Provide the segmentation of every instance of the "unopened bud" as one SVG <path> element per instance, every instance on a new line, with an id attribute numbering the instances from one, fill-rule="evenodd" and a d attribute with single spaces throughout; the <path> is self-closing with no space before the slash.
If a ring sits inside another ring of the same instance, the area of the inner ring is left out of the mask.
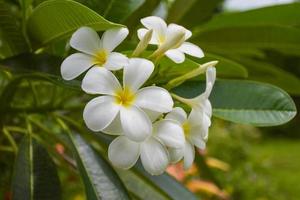
<path id="1" fill-rule="evenodd" d="M 137 46 L 133 53 L 132 52 L 132 57 L 136 57 L 140 55 L 147 47 L 152 37 L 153 31 L 152 29 L 148 31 L 140 41 Z"/>
<path id="2" fill-rule="evenodd" d="M 206 72 L 207 68 L 210 67 L 215 67 L 218 63 L 218 61 L 212 61 L 199 65 L 199 67 L 183 75 L 178 77 L 171 80 L 167 83 L 166 88 L 169 89 L 173 88 L 181 84 L 187 80 L 191 79 L 197 76 Z"/>
<path id="3" fill-rule="evenodd" d="M 186 31 L 183 29 L 179 29 L 176 34 L 172 34 L 171 37 L 167 37 L 165 42 L 160 46 L 159 47 L 150 57 L 151 58 L 159 58 L 163 56 L 165 52 L 171 49 L 177 48 L 185 41 L 185 37 Z"/>

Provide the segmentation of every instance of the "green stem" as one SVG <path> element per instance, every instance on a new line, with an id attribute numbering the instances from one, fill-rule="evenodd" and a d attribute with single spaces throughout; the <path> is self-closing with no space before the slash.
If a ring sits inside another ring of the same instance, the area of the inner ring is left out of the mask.
<path id="1" fill-rule="evenodd" d="M 7 129 L 3 128 L 3 132 L 9 141 L 12 147 L 14 152 L 17 153 L 18 149 L 17 145 L 14 139 L 10 133 Z"/>

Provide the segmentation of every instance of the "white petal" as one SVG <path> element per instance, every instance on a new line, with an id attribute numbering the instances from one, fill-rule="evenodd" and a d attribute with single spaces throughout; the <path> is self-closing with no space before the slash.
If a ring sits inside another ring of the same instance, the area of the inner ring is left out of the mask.
<path id="1" fill-rule="evenodd" d="M 157 37 L 158 40 L 160 36 L 161 37 L 165 37 L 167 30 L 167 25 L 165 21 L 159 17 L 155 16 L 151 16 L 141 19 L 141 23 L 148 29 L 150 30 L 153 29 L 155 37 Z"/>
<path id="2" fill-rule="evenodd" d="M 169 155 L 170 161 L 170 163 L 174 164 L 181 160 L 183 158 L 184 154 L 184 148 L 168 148 Z"/>
<path id="3" fill-rule="evenodd" d="M 174 120 L 180 123 L 181 124 L 183 124 L 187 119 L 187 115 L 185 111 L 180 107 L 175 107 L 171 112 L 166 115 L 165 119 L 169 119 Z"/>
<path id="4" fill-rule="evenodd" d="M 125 88 L 127 87 L 131 89 L 131 90 L 135 92 L 136 91 L 143 85 L 150 76 L 152 73 L 154 69 L 154 64 L 150 61 L 146 59 L 136 58 L 131 58 L 133 59 L 129 59 L 129 65 L 124 67 L 123 76 L 123 85 Z"/>
<path id="5" fill-rule="evenodd" d="M 203 150 L 204 148 L 205 150 L 206 144 L 205 139 L 201 136 L 207 134 L 208 136 L 208 128 L 207 130 L 206 128 L 207 132 L 202 128 L 197 128 L 197 130 L 193 130 L 192 128 L 191 132 L 190 139 L 194 145 Z"/>
<path id="6" fill-rule="evenodd" d="M 178 49 L 183 52 L 192 56 L 200 58 L 204 57 L 204 53 L 203 52 L 198 46 L 188 42 L 184 42 Z"/>
<path id="7" fill-rule="evenodd" d="M 96 31 L 91 28 L 87 27 L 83 27 L 81 28 L 80 28 L 75 32 L 73 34 L 70 41 L 70 46 L 77 50 L 88 54 L 93 55 L 101 48 L 101 42 L 99 37 Z"/>
<path id="8" fill-rule="evenodd" d="M 127 138 L 124 136 L 120 136 L 115 139 L 112 142 L 109 146 L 108 151 L 108 157 L 112 164 L 116 167 L 124 169 L 128 169 L 132 167 L 135 164 L 139 157 L 140 153 L 140 144 L 132 141 Z"/>
<path id="9" fill-rule="evenodd" d="M 195 150 L 193 145 L 188 141 L 186 141 L 184 149 L 184 169 L 188 169 L 192 166 L 195 156 Z"/>
<path id="10" fill-rule="evenodd" d="M 94 131 L 100 131 L 107 127 L 114 119 L 118 113 L 120 109 L 118 105 L 114 103 L 114 101 L 113 97 L 107 96 L 101 96 L 95 98 L 88 102 L 84 109 L 83 113 L 83 117 L 86 124 L 88 128 Z"/>
<path id="11" fill-rule="evenodd" d="M 122 107 L 120 113 L 120 117 L 123 130 L 125 135 L 130 139 L 134 141 L 139 142 L 144 141 L 152 132 L 152 124 L 149 118 L 144 111 L 143 111 L 139 108 L 133 105 L 129 107 Z"/>
<path id="12" fill-rule="evenodd" d="M 154 111 L 163 113 L 170 112 L 172 109 L 174 103 L 171 96 L 168 91 L 163 88 L 154 86 L 149 86 L 137 91 L 135 105 L 139 106 L 139 107 L 148 109 Z"/>
<path id="13" fill-rule="evenodd" d="M 143 108 L 142 110 L 145 112 L 152 122 L 153 122 L 159 118 L 162 114 L 161 112 L 158 112 Z"/>
<path id="14" fill-rule="evenodd" d="M 186 29 L 185 38 L 185 40 L 187 40 L 192 36 L 192 32 Z"/>
<path id="15" fill-rule="evenodd" d="M 144 28 L 140 28 L 139 30 L 138 28 L 137 35 L 138 33 L 138 37 L 141 41 L 143 39 L 145 35 L 149 30 Z M 155 34 L 152 34 L 152 37 L 150 41 L 149 40 L 149 44 L 159 44 L 159 40 L 158 42 L 156 35 L 155 37 Z"/>
<path id="16" fill-rule="evenodd" d="M 71 80 L 77 77 L 93 65 L 92 60 L 93 59 L 92 56 L 86 54 L 80 53 L 75 53 L 66 58 L 61 65 L 61 73 L 62 77 L 66 80 Z"/>
<path id="17" fill-rule="evenodd" d="M 127 28 L 115 28 L 113 29 L 112 29 L 105 31 L 102 37 L 102 40 L 103 48 L 110 52 L 116 48 L 127 36 L 129 32 Z"/>
<path id="18" fill-rule="evenodd" d="M 146 171 L 153 175 L 157 175 L 162 174 L 165 170 L 169 162 L 168 155 L 168 153 L 165 147 L 157 140 L 151 137 L 141 144 L 141 155 L 140 155 L 142 163 Z"/>
<path id="19" fill-rule="evenodd" d="M 209 98 L 211 92 L 216 79 L 216 71 L 215 67 L 208 67 L 206 73 L 206 88 L 205 93 L 208 99 L 208 96 Z"/>
<path id="20" fill-rule="evenodd" d="M 122 90 L 120 84 L 117 79 L 114 75 L 113 73 L 102 67 L 97 67 L 97 66 L 90 69 L 85 76 L 82 82 L 82 89 L 86 92 L 90 94 L 104 94 L 115 95 L 115 92 L 118 91 Z"/>
<path id="21" fill-rule="evenodd" d="M 113 70 L 117 70 L 121 69 L 125 66 L 127 66 L 129 62 L 128 63 L 128 58 L 124 55 L 120 53 L 115 52 L 111 52 L 113 53 L 110 53 L 105 64 L 102 66 L 106 68 L 106 69 Z"/>
<path id="22" fill-rule="evenodd" d="M 191 37 L 191 32 L 182 26 L 175 24 L 172 23 L 168 25 L 167 30 L 167 37 L 169 38 L 173 36 L 174 35 L 178 34 L 178 32 L 182 32 L 186 34 L 185 35 L 184 40 L 189 39 L 187 38 Z M 184 42 L 183 40 L 182 42 Z"/>
<path id="23" fill-rule="evenodd" d="M 122 135 L 123 133 L 122 127 L 121 125 L 120 114 L 118 114 L 112 122 L 103 130 L 101 131 L 104 133 L 112 135 Z"/>
<path id="24" fill-rule="evenodd" d="M 184 53 L 183 53 L 177 49 L 172 49 L 170 50 L 169 50 L 165 53 L 168 58 L 169 58 L 176 63 L 180 63 L 184 62 L 185 58 L 185 57 Z"/>
<path id="25" fill-rule="evenodd" d="M 170 120 L 161 120 L 155 123 L 156 128 L 156 137 L 160 139 L 167 147 L 178 148 L 183 148 L 185 143 L 185 138 L 183 130 L 180 124 L 179 125 L 176 121 Z"/>

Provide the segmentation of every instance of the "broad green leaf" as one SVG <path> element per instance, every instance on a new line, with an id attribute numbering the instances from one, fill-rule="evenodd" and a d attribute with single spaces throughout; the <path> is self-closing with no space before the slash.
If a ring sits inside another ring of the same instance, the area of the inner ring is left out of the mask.
<path id="1" fill-rule="evenodd" d="M 194 43 L 198 44 L 205 49 L 211 51 L 209 52 L 214 52 L 213 49 L 222 50 L 226 53 L 232 49 L 236 51 L 239 49 L 249 49 L 253 48 L 270 49 L 282 50 L 281 49 L 300 52 L 300 30 L 295 28 L 280 26 L 250 26 L 244 27 L 240 27 L 230 27 L 211 30 L 194 34 L 193 41 Z"/>
<path id="2" fill-rule="evenodd" d="M 29 51 L 29 48 L 23 35 L 21 29 L 18 25 L 17 19 L 14 17 L 8 5 L 2 1 L 0 1 L 0 59 L 2 59 L 23 53 L 24 52 Z"/>
<path id="3" fill-rule="evenodd" d="M 61 199 L 61 193 L 60 184 L 56 169 L 54 164 L 46 150 L 32 138 L 29 136 L 25 136 L 22 141 L 19 148 L 18 153 L 15 164 L 12 188 L 12 200 L 22 200 L 26 199 L 35 200 L 57 200 Z"/>
<path id="4" fill-rule="evenodd" d="M 267 63 L 267 61 L 260 61 L 243 57 L 242 57 L 238 59 L 238 62 L 242 63 L 245 67 L 247 67 L 249 74 L 249 79 L 268 83 L 273 84 L 283 89 L 289 93 L 295 95 L 300 95 L 300 80 L 297 76 L 274 65 L 270 63 Z"/>
<path id="5" fill-rule="evenodd" d="M 176 0 L 172 5 L 170 9 L 169 10 L 167 20 L 169 22 L 178 23 L 188 27 L 192 27 L 196 25 L 198 25 L 208 20 L 213 16 L 217 9 L 223 1 L 224 0 L 209 0 L 211 1 L 203 0 Z"/>
<path id="6" fill-rule="evenodd" d="M 125 184 L 127 189 L 136 196 L 140 199 L 145 200 L 154 200 L 152 199 L 159 200 L 170 200 L 170 198 L 162 189 L 151 182 L 146 178 L 136 171 L 132 170 L 119 170 L 117 171 L 121 179 L 124 183 Z"/>
<path id="7" fill-rule="evenodd" d="M 296 114 L 296 108 L 294 103 L 290 96 L 284 91 L 272 85 L 249 81 L 227 80 L 218 80 L 215 84 L 210 99 L 212 104 L 214 116 L 227 120 L 238 123 L 255 125 L 256 126 L 273 126 L 283 124 L 291 120 Z M 187 82 L 180 86 L 174 89 L 175 93 L 181 96 L 188 97 L 193 97 L 198 95 L 204 90 L 205 84 L 198 81 L 199 82 Z"/>
<path id="8" fill-rule="evenodd" d="M 38 46 L 45 45 L 57 40 L 61 39 L 70 35 L 77 29 L 83 26 L 89 26 L 93 28 L 98 31 L 102 31 L 108 29 L 122 26 L 108 21 L 98 14 L 92 10 L 86 7 L 79 3 L 69 0 L 50 0 L 42 3 L 37 6 L 33 11 L 31 15 L 28 20 L 27 25 L 28 34 L 32 41 L 36 42 Z"/>
<path id="9" fill-rule="evenodd" d="M 200 30 L 214 29 L 218 28 L 227 27 L 241 26 L 258 25 L 282 25 L 289 26 L 300 25 L 300 3 L 295 3 L 291 4 L 279 5 L 274 6 L 261 8 L 242 12 L 227 13 L 223 13 L 215 17 L 207 23 L 199 27 Z"/>
<path id="10" fill-rule="evenodd" d="M 79 134 L 73 134 L 69 133 L 70 145 L 76 159 L 77 165 L 85 187 L 86 195 L 87 199 L 91 200 L 110 199 L 130 199 L 126 189 L 116 173 L 112 167 L 108 163 L 100 154 L 96 154 L 94 150 L 84 140 Z"/>
<path id="11" fill-rule="evenodd" d="M 172 200 L 180 200 L 184 199 L 193 200 L 200 199 L 197 197 L 185 187 L 180 183 L 177 181 L 172 177 L 166 173 L 163 174 L 158 176 L 153 176 L 146 172 L 139 162 L 137 165 L 136 163 L 135 169 L 139 172 L 150 181 L 158 187 L 162 189 Z"/>

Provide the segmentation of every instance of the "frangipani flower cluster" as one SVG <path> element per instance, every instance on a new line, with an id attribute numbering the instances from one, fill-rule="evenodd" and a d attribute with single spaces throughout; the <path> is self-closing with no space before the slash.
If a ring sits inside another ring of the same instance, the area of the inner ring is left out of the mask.
<path id="1" fill-rule="evenodd" d="M 108 158 L 115 167 L 129 169 L 140 159 L 144 167 L 150 174 L 157 175 L 162 174 L 170 163 L 175 163 L 183 159 L 185 168 L 189 168 L 193 162 L 195 154 L 194 146 L 204 149 L 208 134 L 208 129 L 211 124 L 212 107 L 208 99 L 214 84 L 216 73 L 214 66 L 208 66 L 206 72 L 206 89 L 204 93 L 192 99 L 186 99 L 173 94 L 174 98 L 191 107 L 191 111 L 189 115 L 180 107 L 173 108 L 174 102 L 170 93 L 165 88 L 147 84 L 156 67 L 152 61 L 155 60 L 157 64 L 159 59 L 165 55 L 176 63 L 184 62 L 185 58 L 184 53 L 200 58 L 204 56 L 202 51 L 198 46 L 184 41 L 191 37 L 192 33 L 183 27 L 175 24 L 168 25 L 159 17 L 151 16 L 140 20 L 145 27 L 138 30 L 139 43 L 133 53 L 133 57 L 128 57 L 121 53 L 112 51 L 127 37 L 129 31 L 125 28 L 118 28 L 105 31 L 100 39 L 97 33 L 89 27 L 82 27 L 73 34 L 69 45 L 81 53 L 75 53 L 66 58 L 61 65 L 61 74 L 64 79 L 71 80 L 86 72 L 82 81 L 82 90 L 89 94 L 98 95 L 86 104 L 83 113 L 83 118 L 88 128 L 94 131 L 117 136 L 108 147 Z M 157 49 L 147 59 L 136 57 L 147 48 L 148 44 L 158 45 Z"/>

